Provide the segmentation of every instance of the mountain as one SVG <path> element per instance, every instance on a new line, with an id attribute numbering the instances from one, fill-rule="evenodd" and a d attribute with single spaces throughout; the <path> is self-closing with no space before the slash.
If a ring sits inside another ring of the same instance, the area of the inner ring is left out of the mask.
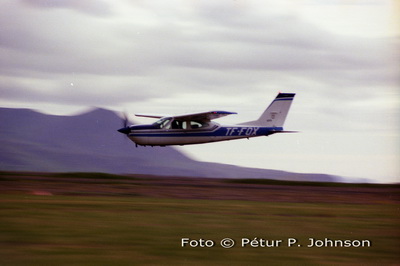
<path id="1" fill-rule="evenodd" d="M 172 147 L 137 147 L 128 139 L 116 131 L 122 125 L 121 118 L 113 112 L 105 109 L 95 109 L 89 112 L 74 116 L 64 116 L 48 115 L 27 109 L 18 109 L 0 108 L 0 143 L 1 147 L 0 160 L 0 170 L 11 171 L 75 172 L 94 172 L 148 174 L 154 175 L 241 178 L 265 178 L 285 180 L 332 181 L 338 181 L 333 176 L 317 174 L 300 174 L 281 171 L 249 168 L 213 163 L 200 162 L 193 160 Z"/>

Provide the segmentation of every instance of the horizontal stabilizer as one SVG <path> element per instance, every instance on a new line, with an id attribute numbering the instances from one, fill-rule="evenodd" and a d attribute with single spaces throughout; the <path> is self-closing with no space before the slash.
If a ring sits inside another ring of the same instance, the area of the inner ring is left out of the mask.
<path id="1" fill-rule="evenodd" d="M 273 133 L 300 133 L 300 131 L 287 131 L 281 130 L 283 131 L 276 131 Z"/>

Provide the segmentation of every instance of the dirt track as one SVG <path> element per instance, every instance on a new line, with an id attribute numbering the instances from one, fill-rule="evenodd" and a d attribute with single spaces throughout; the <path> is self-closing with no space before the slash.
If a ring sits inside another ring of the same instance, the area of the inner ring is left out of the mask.
<path id="1" fill-rule="evenodd" d="M 3 173 L 0 177 L 0 193 L 5 194 L 24 193 L 38 195 L 68 195 L 91 196 L 136 196 L 166 198 L 222 200 L 243 200 L 277 202 L 342 203 L 377 204 L 400 203 L 400 186 L 368 186 L 362 185 L 356 186 L 352 185 L 334 186 L 321 184 L 317 186 L 311 184 L 295 184 L 291 183 L 271 184 L 256 184 L 232 183 L 230 179 L 193 178 L 175 177 L 140 176 L 115 178 L 84 178 L 79 175 L 64 177 L 57 174 L 41 173 L 28 174 L 24 173 Z"/>

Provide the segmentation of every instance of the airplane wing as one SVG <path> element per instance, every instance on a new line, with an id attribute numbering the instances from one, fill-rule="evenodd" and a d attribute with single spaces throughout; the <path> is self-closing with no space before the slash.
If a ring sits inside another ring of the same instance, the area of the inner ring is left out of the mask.
<path id="1" fill-rule="evenodd" d="M 140 117 L 155 118 L 161 118 L 166 116 L 163 115 L 159 115 L 143 114 L 135 114 L 135 116 Z"/>
<path id="2" fill-rule="evenodd" d="M 208 111 L 210 112 L 205 112 L 189 114 L 174 116 L 157 115 L 147 114 L 136 114 L 134 115 L 140 117 L 157 118 L 170 117 L 175 119 L 184 120 L 190 120 L 209 121 L 215 119 L 232 114 L 237 114 L 236 112 L 220 111 Z"/>
<path id="3" fill-rule="evenodd" d="M 236 112 L 218 111 L 208 111 L 210 112 L 205 112 L 190 114 L 175 116 L 173 116 L 174 119 L 191 120 L 208 121 L 219 118 L 225 116 L 233 114 L 237 114 Z"/>

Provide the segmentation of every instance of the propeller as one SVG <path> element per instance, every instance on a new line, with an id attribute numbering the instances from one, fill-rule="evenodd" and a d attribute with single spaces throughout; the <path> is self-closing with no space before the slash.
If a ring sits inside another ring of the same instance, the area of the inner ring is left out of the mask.
<path id="1" fill-rule="evenodd" d="M 123 112 L 123 127 L 127 127 L 128 126 L 128 122 L 129 122 L 128 116 L 126 112 Z"/>
<path id="2" fill-rule="evenodd" d="M 123 112 L 123 117 L 122 124 L 123 122 L 123 127 L 118 130 L 118 132 L 128 135 L 130 132 L 130 128 L 128 124 L 129 124 L 129 120 L 127 115 L 126 112 Z"/>

